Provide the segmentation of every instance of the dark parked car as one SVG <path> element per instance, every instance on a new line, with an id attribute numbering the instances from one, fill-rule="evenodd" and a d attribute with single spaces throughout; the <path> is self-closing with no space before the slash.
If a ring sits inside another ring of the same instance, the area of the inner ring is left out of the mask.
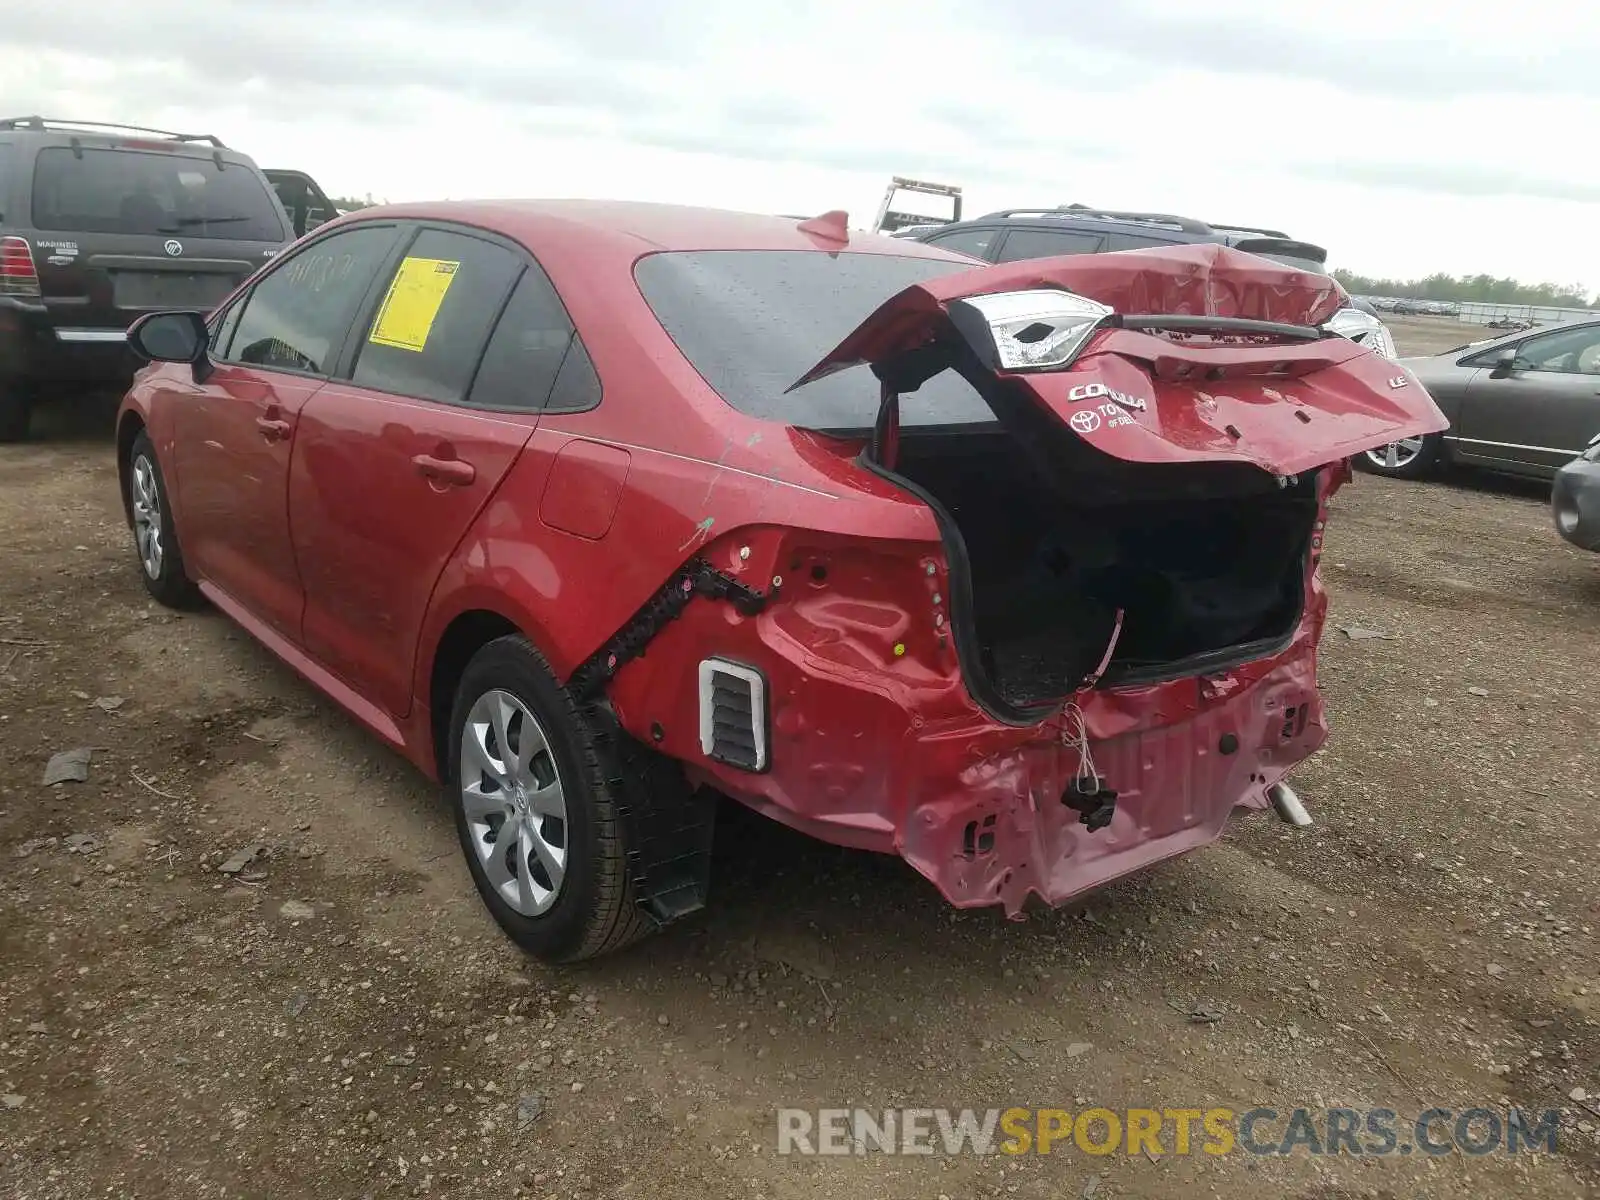
<path id="1" fill-rule="evenodd" d="M 1547 479 L 1581 453 L 1600 426 L 1600 319 L 1526 331 L 1465 345 L 1435 356 L 1402 360 L 1432 395 L 1450 422 L 1449 430 L 1368 451 L 1358 463 L 1365 470 L 1396 477 L 1418 478 L 1446 463 L 1458 463 Z"/>
<path id="2" fill-rule="evenodd" d="M 1305 271 L 1326 274 L 1326 250 L 1277 230 L 1206 222 L 1170 214 L 1099 209 L 1077 204 L 1045 209 L 1005 209 L 972 219 L 922 227 L 914 236 L 918 240 L 996 263 L 1073 254 L 1096 253 L 1202 243 L 1225 245 Z M 1374 320 L 1364 340 L 1391 357 L 1394 349 L 1382 324 Z M 1375 318 L 1376 310 L 1366 299 L 1350 297 L 1350 306 Z"/>
<path id="3" fill-rule="evenodd" d="M 264 269 L 216 311 L 147 315 L 129 336 L 150 359 L 120 410 L 116 445 L 139 573 L 158 602 L 211 601 L 424 771 L 443 781 L 470 873 L 493 916 L 524 947 L 555 960 L 597 955 L 704 904 L 717 792 L 828 842 L 903 856 L 957 906 L 1054 904 L 1217 839 L 1237 807 L 1306 820 L 1284 777 L 1326 738 L 1315 656 L 1328 605 L 1316 573 L 1330 495 L 1346 480 L 1349 455 L 1444 425 L 1423 388 L 1394 385 L 1395 364 L 1323 328 L 1342 298 L 1298 272 L 1214 244 L 991 267 L 917 242 L 849 233 L 842 212 L 806 221 L 653 205 L 500 201 L 370 208 L 332 222 Z"/>
<path id="4" fill-rule="evenodd" d="M 1583 454 L 1559 470 L 1553 482 L 1551 504 L 1556 527 L 1562 538 L 1583 549 L 1600 553 L 1600 433 L 1597 433 Z"/>
<path id="5" fill-rule="evenodd" d="M 263 172 L 247 157 L 213 137 L 100 124 L 25 117 L 0 120 L 0 442 L 24 438 L 38 398 L 97 387 L 126 388 L 138 363 L 126 348 L 125 332 L 132 319 L 155 308 L 209 308 L 304 230 L 333 215 L 333 207 L 310 177 L 295 171 Z M 294 210 L 288 213 L 276 190 L 281 187 Z"/>

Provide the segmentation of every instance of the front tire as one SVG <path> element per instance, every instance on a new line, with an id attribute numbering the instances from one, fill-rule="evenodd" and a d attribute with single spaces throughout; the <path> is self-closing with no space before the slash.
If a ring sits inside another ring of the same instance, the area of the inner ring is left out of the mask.
<path id="1" fill-rule="evenodd" d="M 133 440 L 124 477 L 127 509 L 134 536 L 136 557 L 146 589 L 157 602 L 169 608 L 188 609 L 198 605 L 201 598 L 197 587 L 187 573 L 173 524 L 169 495 L 154 447 L 146 432 L 142 431 Z"/>
<path id="2" fill-rule="evenodd" d="M 1404 479 L 1421 479 L 1434 472 L 1439 463 L 1443 448 L 1442 435 L 1436 433 L 1405 439 L 1356 455 L 1354 461 L 1357 467 L 1372 474 Z"/>
<path id="3" fill-rule="evenodd" d="M 568 964 L 617 950 L 655 928 L 636 902 L 618 799 L 606 781 L 592 729 L 536 649 L 524 638 L 513 634 L 488 643 L 470 660 L 457 689 L 451 718 L 447 786 L 463 851 L 475 885 L 494 919 L 518 945 L 539 959 Z"/>

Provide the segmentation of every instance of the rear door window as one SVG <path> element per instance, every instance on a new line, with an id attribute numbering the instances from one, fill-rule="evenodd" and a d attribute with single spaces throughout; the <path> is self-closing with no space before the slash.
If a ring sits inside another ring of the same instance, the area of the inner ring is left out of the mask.
<path id="1" fill-rule="evenodd" d="M 268 369 L 317 374 L 328 374 L 343 345 L 350 326 L 395 242 L 395 225 L 367 225 L 343 230 L 313 243 L 278 264 L 252 287 L 227 346 L 220 343 L 229 325 L 228 318 L 219 326 L 219 356 L 227 360 Z"/>
<path id="2" fill-rule="evenodd" d="M 979 229 L 966 229 L 942 236 L 928 239 L 929 243 L 943 249 L 965 253 L 983 259 L 990 258 L 993 247 L 1000 231 L 995 228 L 983 228 Z"/>
<path id="3" fill-rule="evenodd" d="M 559 297 L 545 273 L 535 264 L 527 267 L 494 329 L 466 402 L 472 406 L 501 410 L 581 411 L 594 407 L 600 399 L 600 383 L 587 353 Z"/>
<path id="4" fill-rule="evenodd" d="M 524 266 L 518 255 L 495 243 L 469 234 L 423 228 L 391 275 L 358 351 L 352 380 L 357 386 L 428 400 L 461 404 L 472 381 L 492 328 Z"/>
<path id="5" fill-rule="evenodd" d="M 1102 248 L 1104 238 L 1103 234 L 1071 230 L 1011 229 L 1004 242 L 997 262 L 1007 262 L 1037 258 L 1097 252 Z"/>
<path id="6" fill-rule="evenodd" d="M 35 160 L 31 223 L 40 230 L 170 237 L 217 238 L 278 243 L 288 240 L 279 205 L 259 174 L 248 165 L 236 162 L 219 165 L 215 158 L 169 152 L 126 149 L 49 147 L 40 151 Z"/>

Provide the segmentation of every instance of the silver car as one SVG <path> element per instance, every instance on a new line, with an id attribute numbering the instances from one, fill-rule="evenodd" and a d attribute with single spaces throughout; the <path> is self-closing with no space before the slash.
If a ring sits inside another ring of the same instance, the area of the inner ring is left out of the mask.
<path id="1" fill-rule="evenodd" d="M 1357 458 L 1357 465 L 1374 473 L 1404 478 L 1420 478 L 1445 463 L 1457 462 L 1514 474 L 1548 478 L 1581 454 L 1600 427 L 1600 319 L 1519 332 L 1459 347 L 1439 355 L 1400 360 L 1429 391 L 1452 425 L 1446 432 L 1378 448 Z"/>

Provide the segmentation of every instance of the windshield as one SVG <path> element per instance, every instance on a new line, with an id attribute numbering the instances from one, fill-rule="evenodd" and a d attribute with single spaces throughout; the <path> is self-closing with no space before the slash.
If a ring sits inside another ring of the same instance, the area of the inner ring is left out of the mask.
<path id="1" fill-rule="evenodd" d="M 687 359 L 728 404 L 747 415 L 823 430 L 858 431 L 872 427 L 880 402 L 878 381 L 865 366 L 835 373 L 788 394 L 784 391 L 838 344 L 886 300 L 917 282 L 974 268 L 970 262 L 849 252 L 727 250 L 654 253 L 641 259 L 635 267 L 636 282 L 655 315 Z M 995 419 L 981 398 L 955 372 L 945 372 L 926 383 L 901 405 L 903 426 L 982 423 Z"/>
<path id="2" fill-rule="evenodd" d="M 62 148 L 43 149 L 37 156 L 33 192 L 33 225 L 42 230 L 156 236 L 210 237 L 278 243 L 288 240 L 276 201 L 252 167 L 236 162 L 220 165 L 210 157 L 120 149 Z"/>

